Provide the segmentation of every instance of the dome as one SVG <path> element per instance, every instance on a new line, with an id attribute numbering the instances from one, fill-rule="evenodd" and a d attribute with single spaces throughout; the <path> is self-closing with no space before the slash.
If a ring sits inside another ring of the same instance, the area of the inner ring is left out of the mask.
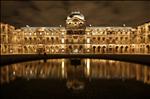
<path id="1" fill-rule="evenodd" d="M 72 18 L 75 17 L 79 18 L 80 19 L 85 20 L 83 14 L 82 14 L 78 11 L 74 11 L 76 12 L 72 12 L 67 18 L 67 20 Z"/>

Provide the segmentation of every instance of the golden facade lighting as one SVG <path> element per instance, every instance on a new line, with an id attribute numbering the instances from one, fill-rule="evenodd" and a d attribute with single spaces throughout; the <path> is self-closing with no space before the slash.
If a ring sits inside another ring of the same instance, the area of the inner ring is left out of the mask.
<path id="1" fill-rule="evenodd" d="M 70 53 L 87 54 L 85 53 L 98 54 L 108 54 L 106 53 L 113 54 L 150 54 L 150 22 L 136 27 L 136 28 L 124 26 L 120 27 L 95 27 L 91 25 L 89 26 L 86 25 L 86 21 L 83 15 L 79 12 L 72 12 L 67 18 L 65 27 L 61 26 L 57 27 L 23 27 L 20 29 L 16 29 L 12 26 L 7 24 L 1 23 L 1 44 L 0 42 L 1 50 L 1 54 L 33 54 L 45 53 L 50 54 L 66 53 L 66 54 Z"/>

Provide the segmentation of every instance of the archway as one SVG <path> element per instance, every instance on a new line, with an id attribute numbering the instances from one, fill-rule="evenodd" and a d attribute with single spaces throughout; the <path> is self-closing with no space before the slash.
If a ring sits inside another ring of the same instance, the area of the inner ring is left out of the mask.
<path id="1" fill-rule="evenodd" d="M 150 53 L 150 45 L 147 45 L 146 48 L 146 53 Z"/>
<path id="2" fill-rule="evenodd" d="M 51 43 L 54 43 L 54 39 L 55 38 L 51 37 Z"/>
<path id="3" fill-rule="evenodd" d="M 46 51 L 45 49 L 46 53 L 48 53 L 50 52 L 50 50 L 49 46 L 47 46 L 45 47 Z"/>
<path id="4" fill-rule="evenodd" d="M 106 53 L 106 46 L 103 46 L 102 49 L 102 53 Z"/>
<path id="5" fill-rule="evenodd" d="M 144 53 L 144 45 L 139 45 L 139 53 Z"/>
<path id="6" fill-rule="evenodd" d="M 54 47 L 52 46 L 50 47 L 51 51 L 50 49 L 51 53 L 54 53 Z"/>
<path id="7" fill-rule="evenodd" d="M 119 47 L 117 45 L 115 48 L 115 52 L 118 53 L 119 51 L 118 52 Z"/>
<path id="8" fill-rule="evenodd" d="M 128 46 L 126 46 L 124 51 L 126 52 L 124 53 L 128 53 Z"/>
<path id="9" fill-rule="evenodd" d="M 68 49 L 69 47 L 68 52 L 71 53 L 72 51 L 72 46 L 70 44 L 69 46 Z"/>
<path id="10" fill-rule="evenodd" d="M 24 53 L 28 53 L 28 49 L 27 46 L 24 46 Z"/>
<path id="11" fill-rule="evenodd" d="M 98 46 L 98 53 L 100 53 L 100 46 Z"/>
<path id="12" fill-rule="evenodd" d="M 81 44 L 79 47 L 79 52 L 83 53 L 81 52 L 83 52 L 83 46 Z"/>
<path id="13" fill-rule="evenodd" d="M 55 52 L 58 53 L 59 51 L 59 46 L 55 46 Z"/>
<path id="14" fill-rule="evenodd" d="M 93 46 L 93 51 L 95 54 L 96 50 L 96 46 Z"/>
<path id="15" fill-rule="evenodd" d="M 121 46 L 120 49 L 120 53 L 123 53 L 123 46 Z"/>
<path id="16" fill-rule="evenodd" d="M 109 45 L 108 48 L 108 53 L 113 53 L 113 45 Z"/>

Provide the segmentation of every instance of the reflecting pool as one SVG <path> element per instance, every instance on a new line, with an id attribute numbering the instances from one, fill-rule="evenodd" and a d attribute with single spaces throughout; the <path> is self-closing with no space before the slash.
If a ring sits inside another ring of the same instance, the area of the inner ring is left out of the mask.
<path id="1" fill-rule="evenodd" d="M 42 99 L 47 98 L 45 99 L 69 98 L 74 99 L 78 98 L 87 99 L 100 98 L 105 99 L 109 98 L 110 99 L 120 99 L 134 98 L 139 99 L 143 98 L 148 99 L 150 96 L 150 66 L 125 62 L 111 60 L 91 59 L 50 59 L 48 60 L 42 60 L 27 62 L 19 63 L 1 67 L 1 74 L 0 79 L 2 98 L 9 98 L 38 99 Z"/>

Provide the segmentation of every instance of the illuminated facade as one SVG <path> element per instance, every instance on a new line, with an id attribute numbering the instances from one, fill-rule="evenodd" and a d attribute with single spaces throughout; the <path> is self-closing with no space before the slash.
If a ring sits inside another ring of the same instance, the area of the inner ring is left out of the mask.
<path id="1" fill-rule="evenodd" d="M 109 53 L 116 54 L 126 54 L 130 53 L 135 54 L 150 54 L 150 22 L 134 28 L 132 27 L 128 27 L 124 26 L 120 27 L 94 27 L 90 25 L 88 26 L 86 25 L 86 21 L 83 15 L 79 12 L 73 12 L 67 17 L 66 22 L 66 26 L 64 27 L 61 26 L 57 27 L 28 27 L 30 26 L 19 28 L 21 29 L 15 29 L 15 27 L 11 26 L 10 25 L 1 23 L 1 55 L 8 54 L 39 54 L 43 53 L 52 54 L 61 54 L 65 53 L 69 54 L 69 53 L 73 54 L 73 53 L 77 54 L 82 53 L 87 54 L 85 53 L 98 54 L 105 54 Z"/>

